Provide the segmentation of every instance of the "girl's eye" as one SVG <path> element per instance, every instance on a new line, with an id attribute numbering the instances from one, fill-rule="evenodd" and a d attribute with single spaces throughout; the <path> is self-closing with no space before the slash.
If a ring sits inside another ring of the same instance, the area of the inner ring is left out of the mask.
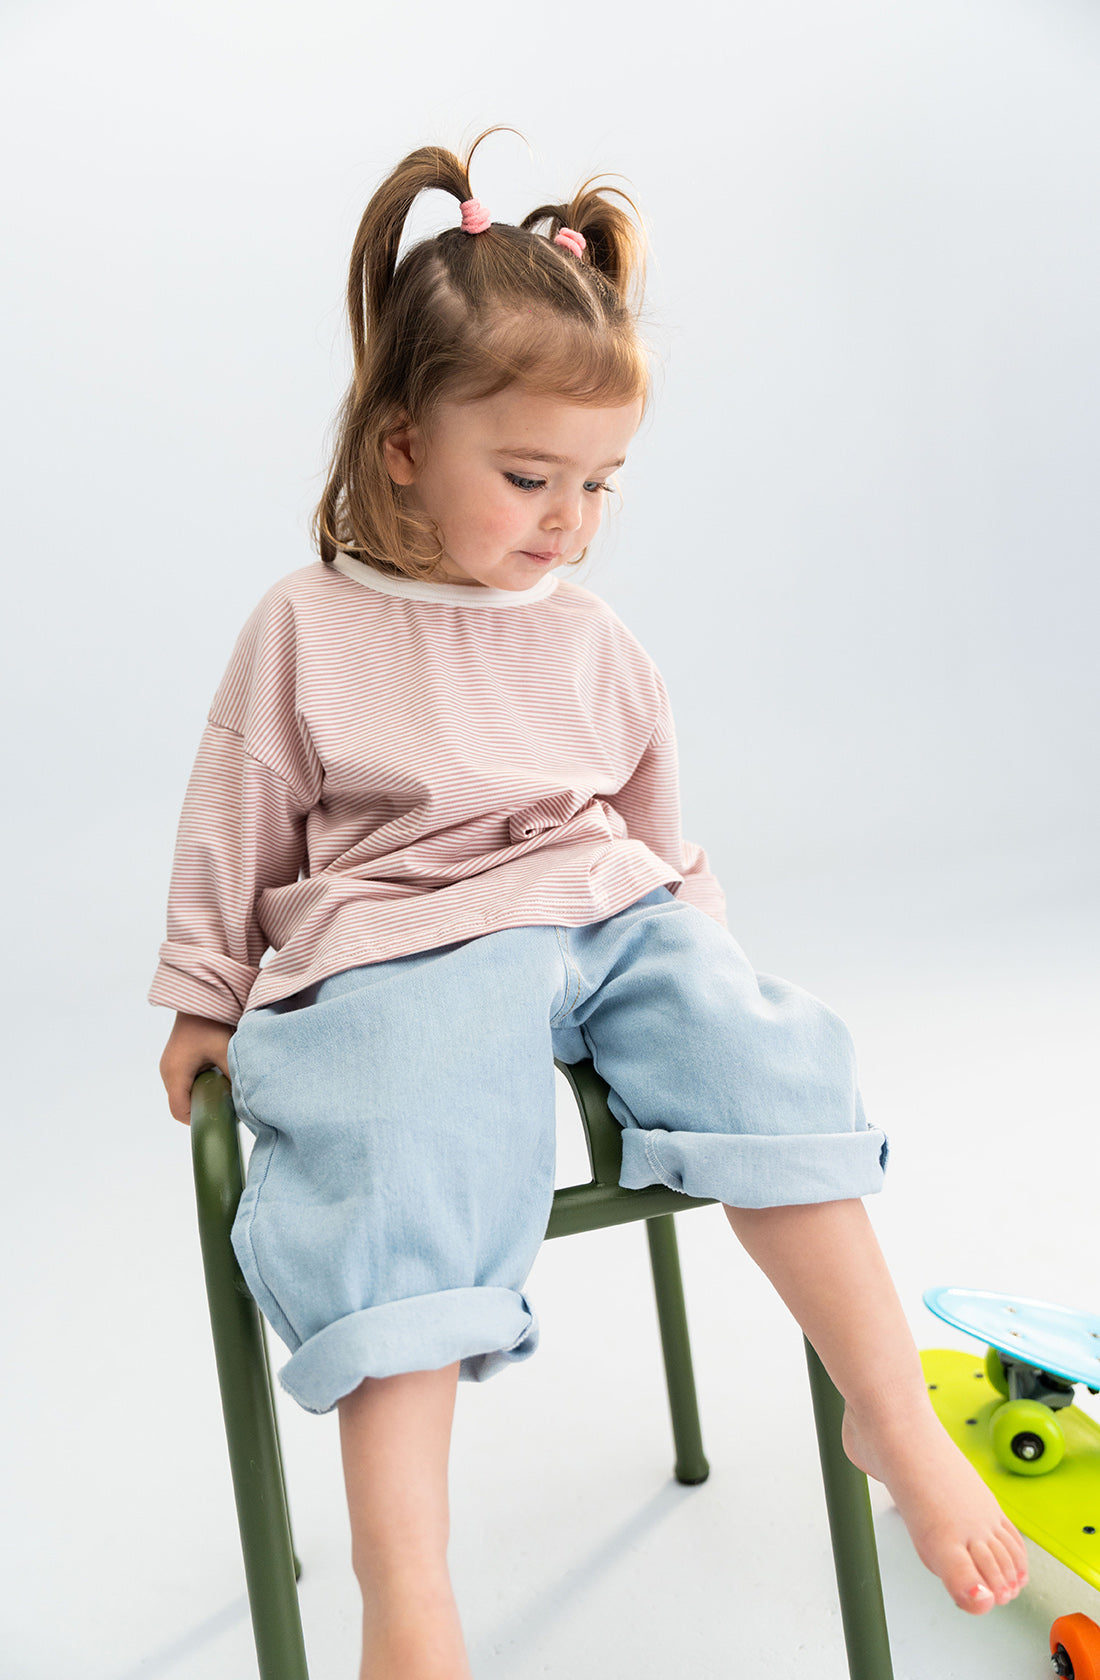
<path id="1" fill-rule="evenodd" d="M 545 487 L 546 480 L 537 478 L 529 478 L 506 470 L 504 476 L 509 483 L 522 491 L 531 492 Z M 602 481 L 585 481 L 583 488 L 587 493 L 612 492 L 612 485 Z"/>

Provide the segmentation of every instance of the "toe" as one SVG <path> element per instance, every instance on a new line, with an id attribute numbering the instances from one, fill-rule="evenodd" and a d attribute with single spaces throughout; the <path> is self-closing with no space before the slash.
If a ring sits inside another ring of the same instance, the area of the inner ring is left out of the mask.
<path id="1" fill-rule="evenodd" d="M 975 1581 L 968 1590 L 969 1607 L 989 1608 L 992 1603 L 1004 1605 L 1016 1597 L 1022 1585 L 1020 1568 L 1008 1546 L 998 1536 L 988 1540 L 970 1544 L 968 1551 Z M 973 1584 L 980 1585 L 984 1592 L 974 1593 Z"/>
<path id="2" fill-rule="evenodd" d="M 976 1615 L 984 1614 L 993 1609 L 997 1602 L 994 1593 L 982 1582 L 973 1582 L 960 1594 L 952 1594 L 958 1607 L 971 1614 Z"/>
<path id="3" fill-rule="evenodd" d="M 935 1569 L 949 1594 L 959 1608 L 973 1615 L 981 1615 L 994 1608 L 997 1602 L 996 1590 L 987 1580 L 981 1563 L 972 1556 L 971 1549 L 964 1545 L 952 1547 L 949 1557 L 939 1559 L 939 1566 Z"/>
<path id="4" fill-rule="evenodd" d="M 991 1539 L 989 1547 L 993 1562 L 999 1571 L 1003 1589 L 1008 1596 L 1002 1601 L 1015 1597 L 1028 1581 L 1028 1563 L 1026 1549 L 1022 1538 L 1010 1523 L 1005 1522 L 1002 1528 Z M 987 1575 L 988 1582 L 999 1595 L 998 1583 Z"/>
<path id="5" fill-rule="evenodd" d="M 1022 1586 L 1026 1584 L 1028 1577 L 1028 1559 L 1026 1547 L 1023 1538 L 1012 1524 L 1005 1520 L 1000 1538 L 1005 1547 L 1009 1557 L 1011 1570 L 1014 1574 L 1018 1585 Z"/>

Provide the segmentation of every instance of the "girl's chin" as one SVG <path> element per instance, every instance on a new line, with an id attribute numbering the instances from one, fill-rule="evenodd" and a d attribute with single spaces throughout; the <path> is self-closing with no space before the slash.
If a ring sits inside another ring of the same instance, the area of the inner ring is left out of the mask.
<path id="1" fill-rule="evenodd" d="M 484 575 L 475 576 L 463 570 L 453 561 L 449 562 L 441 580 L 453 584 L 509 590 L 518 590 L 530 587 L 533 575 L 543 575 L 564 563 L 567 556 L 562 554 L 543 554 L 527 551 L 512 551 L 504 561 L 491 570 L 487 569 Z"/>

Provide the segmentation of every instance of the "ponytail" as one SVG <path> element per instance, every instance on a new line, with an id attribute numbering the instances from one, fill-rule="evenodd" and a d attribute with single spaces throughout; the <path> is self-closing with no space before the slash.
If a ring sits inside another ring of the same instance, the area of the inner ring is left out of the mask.
<path id="1" fill-rule="evenodd" d="M 580 188 L 569 204 L 541 207 L 524 218 L 520 227 L 534 231 L 544 222 L 549 224 L 547 236 L 552 242 L 563 229 L 570 229 L 581 235 L 585 242 L 584 259 L 609 283 L 625 307 L 638 304 L 644 287 L 644 245 L 637 208 L 626 193 L 615 187 L 599 187 L 593 178 Z M 634 213 L 634 219 L 606 197 L 606 193 L 613 193 L 627 204 Z"/>
<path id="2" fill-rule="evenodd" d="M 405 222 L 415 200 L 426 190 L 437 189 L 451 192 L 460 204 L 471 197 L 467 164 L 443 148 L 431 146 L 415 150 L 402 161 L 373 196 L 361 220 L 353 244 L 349 275 L 347 299 L 355 365 L 358 370 L 370 335 L 377 330 L 398 264 L 398 253 Z"/>
<path id="3" fill-rule="evenodd" d="M 638 212 L 625 193 L 587 181 L 568 204 L 540 207 L 516 227 L 473 212 L 469 162 L 491 128 L 477 138 L 463 159 L 441 147 L 428 146 L 409 153 L 380 186 L 365 210 L 353 242 L 347 296 L 354 365 L 352 381 L 339 416 L 335 449 L 323 496 L 313 520 L 320 557 L 330 564 L 338 552 L 348 553 L 390 573 L 426 578 L 435 573 L 444 550 L 440 530 L 406 504 L 385 467 L 384 440 L 405 425 L 425 426 L 441 401 L 485 398 L 513 385 L 571 402 L 612 406 L 646 399 L 649 369 L 636 327 L 644 270 L 641 227 L 607 192 Z M 461 223 L 399 252 L 414 201 L 427 189 L 448 192 L 463 211 Z M 555 243 L 562 229 L 570 229 L 584 240 Z"/>

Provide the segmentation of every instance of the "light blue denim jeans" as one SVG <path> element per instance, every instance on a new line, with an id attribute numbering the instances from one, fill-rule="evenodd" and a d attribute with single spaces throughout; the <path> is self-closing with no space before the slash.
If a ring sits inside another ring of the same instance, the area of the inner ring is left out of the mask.
<path id="1" fill-rule="evenodd" d="M 729 933 L 663 886 L 616 915 L 582 927 L 522 926 L 337 974 L 293 998 L 244 1014 L 229 1048 L 234 1101 L 256 1138 L 232 1238 L 251 1293 L 293 1355 L 280 1374 L 285 1389 L 308 1411 L 325 1412 L 366 1378 L 460 1363 L 463 1378 L 479 1380 L 535 1350 L 538 1327 L 522 1290 L 549 1220 L 555 1173 L 555 1057 L 567 1064 L 589 1057 L 611 1087 L 611 1110 L 624 1129 L 623 1186 L 659 1184 L 740 1207 L 760 1207 L 860 1197 L 882 1187 L 886 1138 L 864 1122 L 848 1030 L 823 1004 L 781 980 L 755 974 Z"/>

